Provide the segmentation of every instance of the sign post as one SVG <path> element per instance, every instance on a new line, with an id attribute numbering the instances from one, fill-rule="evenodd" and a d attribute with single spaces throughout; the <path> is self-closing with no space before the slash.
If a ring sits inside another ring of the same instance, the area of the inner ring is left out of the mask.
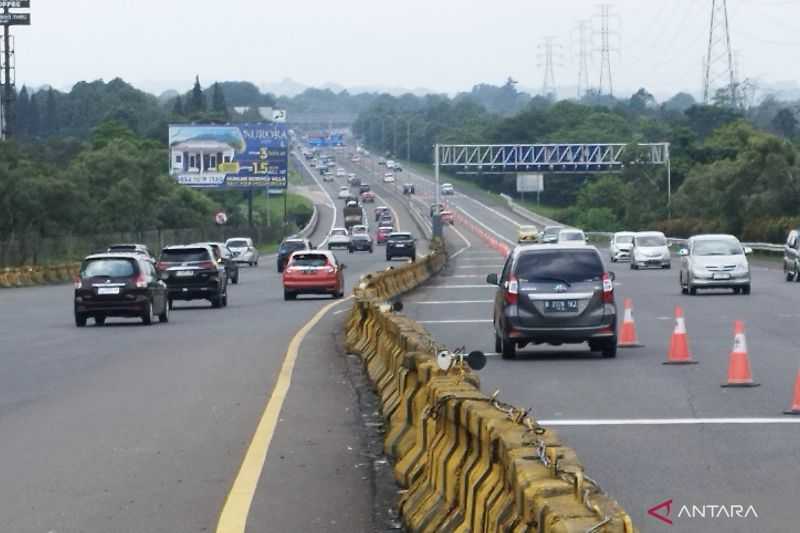
<path id="1" fill-rule="evenodd" d="M 9 9 L 30 9 L 30 0 L 0 0 L 0 23 L 3 27 L 3 38 L 2 63 L 1 67 L 3 77 L 2 82 L 3 90 L 0 109 L 2 113 L 0 120 L 0 126 L 2 139 L 6 139 L 12 135 L 15 121 L 15 102 L 16 98 L 14 56 L 14 44 L 10 34 L 10 27 L 18 25 L 31 25 L 31 13 L 12 13 Z"/>
<path id="2" fill-rule="evenodd" d="M 516 186 L 517 190 L 522 196 L 524 202 L 524 192 L 537 192 L 537 205 L 540 205 L 540 195 L 544 188 L 544 175 L 540 173 L 518 173 Z"/>

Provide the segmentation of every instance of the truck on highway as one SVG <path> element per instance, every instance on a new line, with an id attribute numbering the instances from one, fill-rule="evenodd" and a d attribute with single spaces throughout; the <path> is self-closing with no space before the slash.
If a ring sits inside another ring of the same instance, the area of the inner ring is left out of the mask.
<path id="1" fill-rule="evenodd" d="M 354 226 L 363 224 L 363 210 L 357 201 L 348 201 L 343 209 L 344 221 L 345 226 L 348 230 Z"/>

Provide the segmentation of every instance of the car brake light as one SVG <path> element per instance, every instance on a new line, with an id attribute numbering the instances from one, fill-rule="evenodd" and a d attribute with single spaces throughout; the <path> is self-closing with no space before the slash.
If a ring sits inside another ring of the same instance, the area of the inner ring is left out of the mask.
<path id="1" fill-rule="evenodd" d="M 138 288 L 146 288 L 148 285 L 146 278 L 145 279 L 144 274 L 140 273 L 135 279 L 135 286 Z"/>
<path id="2" fill-rule="evenodd" d="M 81 289 L 82 287 L 82 281 L 80 277 L 75 277 L 73 281 L 74 281 L 74 288 L 77 289 Z"/>
<path id="3" fill-rule="evenodd" d="M 614 303 L 614 288 L 613 283 L 608 273 L 604 273 L 602 278 L 603 288 L 603 303 Z"/>
<path id="4" fill-rule="evenodd" d="M 335 267 L 329 265 L 325 268 L 325 272 L 329 274 L 335 273 L 336 271 Z"/>
<path id="5" fill-rule="evenodd" d="M 519 284 L 517 279 L 515 276 L 511 275 L 506 283 L 505 298 L 506 303 L 512 305 L 516 305 L 518 302 L 519 288 Z"/>
<path id="6" fill-rule="evenodd" d="M 216 267 L 216 263 L 213 261 L 203 261 L 198 264 L 198 267 L 205 269 L 212 269 Z"/>

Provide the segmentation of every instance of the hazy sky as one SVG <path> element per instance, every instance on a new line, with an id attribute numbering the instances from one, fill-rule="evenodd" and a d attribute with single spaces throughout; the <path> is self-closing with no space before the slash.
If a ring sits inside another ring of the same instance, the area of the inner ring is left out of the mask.
<path id="1" fill-rule="evenodd" d="M 63 89 L 80 80 L 123 78 L 136 85 L 156 92 L 169 87 L 187 89 L 197 73 L 205 84 L 218 80 L 249 80 L 261 85 L 289 78 L 312 86 L 332 82 L 347 86 L 372 85 L 428 88 L 448 92 L 467 90 L 477 82 L 501 83 L 511 74 L 523 87 L 540 88 L 544 72 L 537 57 L 544 36 L 555 36 L 560 44 L 555 75 L 558 86 L 575 86 L 577 77 L 576 23 L 589 18 L 595 31 L 599 29 L 597 0 L 212 0 L 32 0 L 32 26 L 14 28 L 17 47 L 17 81 L 35 85 L 47 83 Z M 642 85 L 661 95 L 681 89 L 699 90 L 712 0 L 610 0 L 613 10 L 614 45 L 621 53 L 612 55 L 612 71 L 616 92 L 625 94 Z M 800 0 L 728 0 L 733 47 L 739 54 L 739 71 L 746 77 L 771 82 L 800 79 Z M 595 85 L 600 78 L 597 54 L 590 65 L 590 81 Z"/>

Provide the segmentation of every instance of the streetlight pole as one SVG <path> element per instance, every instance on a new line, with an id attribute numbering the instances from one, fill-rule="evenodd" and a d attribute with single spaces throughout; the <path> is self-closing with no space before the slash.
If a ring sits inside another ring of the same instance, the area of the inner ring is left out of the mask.
<path id="1" fill-rule="evenodd" d="M 670 149 L 670 145 L 666 143 L 665 150 L 666 161 L 667 175 L 667 200 L 668 220 L 671 220 L 671 170 Z"/>

